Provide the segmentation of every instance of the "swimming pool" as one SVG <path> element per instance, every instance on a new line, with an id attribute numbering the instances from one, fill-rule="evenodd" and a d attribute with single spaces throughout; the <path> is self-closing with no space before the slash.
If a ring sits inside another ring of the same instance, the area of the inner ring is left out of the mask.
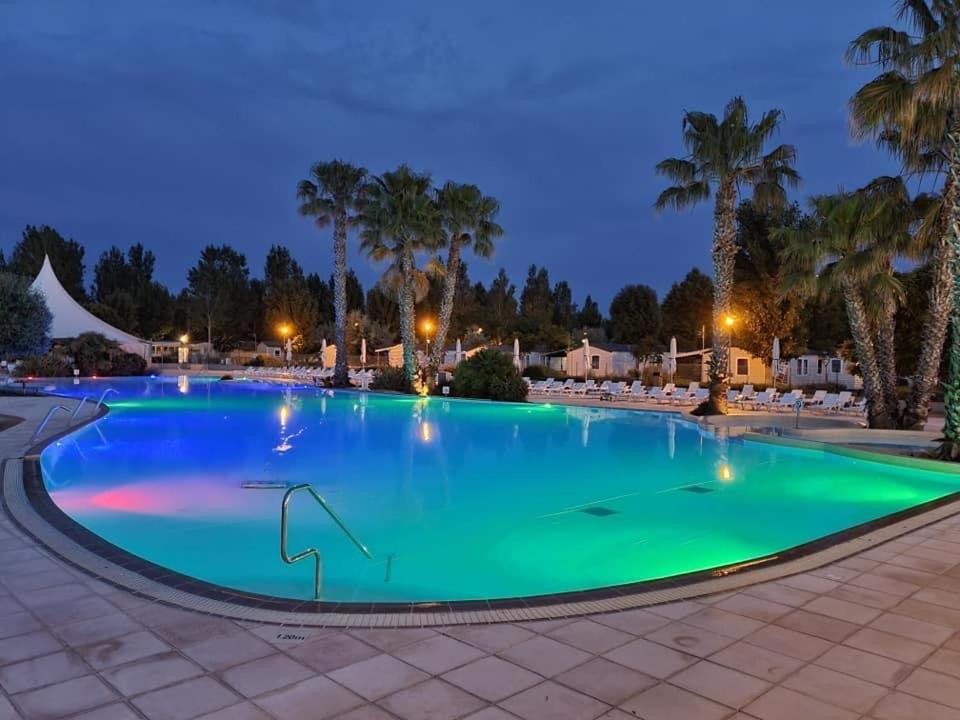
<path id="1" fill-rule="evenodd" d="M 44 483 L 54 503 L 73 520 L 113 544 L 158 565 L 226 588 L 303 600 L 313 596 L 313 563 L 283 564 L 279 554 L 280 501 L 286 486 L 310 482 L 372 553 L 367 560 L 315 503 L 302 493 L 291 501 L 290 551 L 315 545 L 323 554 L 323 600 L 360 603 L 448 601 L 549 595 L 671 577 L 764 557 L 959 491 L 960 476 L 759 442 L 723 439 L 671 415 L 611 409 L 449 400 L 284 387 L 257 382 L 154 378 L 63 383 L 58 392 L 97 397 L 106 386 L 115 388 L 110 415 L 47 447 L 40 456 Z"/>

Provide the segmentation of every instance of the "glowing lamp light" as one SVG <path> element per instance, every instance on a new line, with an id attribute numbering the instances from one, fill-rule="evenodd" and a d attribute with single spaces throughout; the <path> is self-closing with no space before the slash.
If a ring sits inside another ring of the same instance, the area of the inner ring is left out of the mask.
<path id="1" fill-rule="evenodd" d="M 428 443 L 432 441 L 433 436 L 431 424 L 428 422 L 422 422 L 420 426 L 420 435 L 421 439 L 424 443 Z"/>
<path id="2" fill-rule="evenodd" d="M 732 472 L 728 464 L 724 463 L 720 468 L 720 479 L 724 481 L 731 481 L 733 478 Z"/>
<path id="3" fill-rule="evenodd" d="M 282 337 L 286 337 L 291 334 L 292 330 L 290 324 L 281 324 L 278 328 L 279 333 Z"/>
<path id="4" fill-rule="evenodd" d="M 289 406 L 285 405 L 280 408 L 280 422 L 283 427 L 287 424 L 289 417 Z"/>
<path id="5" fill-rule="evenodd" d="M 433 331 L 434 327 L 432 320 L 426 319 L 422 322 L 421 327 L 422 331 L 425 335 L 429 335 Z"/>
<path id="6" fill-rule="evenodd" d="M 183 344 L 187 344 L 189 341 L 189 335 L 185 333 L 179 337 L 179 342 Z"/>
<path id="7" fill-rule="evenodd" d="M 733 326 L 735 322 L 735 317 L 729 314 L 725 316 L 724 321 L 725 324 L 728 328 Z"/>

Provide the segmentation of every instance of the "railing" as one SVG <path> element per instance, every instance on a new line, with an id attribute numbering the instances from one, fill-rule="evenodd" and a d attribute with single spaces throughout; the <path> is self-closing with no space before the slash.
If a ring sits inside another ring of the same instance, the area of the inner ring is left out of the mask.
<path id="1" fill-rule="evenodd" d="M 34 441 L 38 439 L 52 417 L 56 412 L 61 411 L 68 413 L 70 412 L 69 408 L 62 405 L 56 405 L 51 408 L 39 424 L 32 438 Z"/>
<path id="2" fill-rule="evenodd" d="M 289 555 L 287 546 L 288 506 L 293 495 L 300 491 L 305 490 L 315 499 L 350 540 L 367 559 L 372 559 L 372 555 L 364 544 L 360 542 L 343 521 L 332 509 L 323 497 L 316 492 L 309 483 L 304 483 L 292 487 L 286 491 L 283 497 L 281 509 L 281 523 L 280 552 L 282 560 L 288 564 L 293 564 L 313 555 L 315 562 L 314 593 L 314 599 L 319 599 L 320 595 L 322 562 L 320 553 L 317 548 L 308 548 L 294 555 Z"/>
<path id="3" fill-rule="evenodd" d="M 88 396 L 84 395 L 80 400 L 70 417 L 71 421 L 76 419 L 79 415 L 84 405 L 88 399 Z"/>
<path id="4" fill-rule="evenodd" d="M 102 405 L 105 398 L 109 393 L 118 393 L 118 391 L 113 388 L 106 388 L 101 395 L 95 407 L 95 411 L 99 410 L 100 406 Z"/>

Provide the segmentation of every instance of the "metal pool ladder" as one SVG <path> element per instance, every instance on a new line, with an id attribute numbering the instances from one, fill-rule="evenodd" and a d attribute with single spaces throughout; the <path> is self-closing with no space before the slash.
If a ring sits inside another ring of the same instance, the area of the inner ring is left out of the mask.
<path id="1" fill-rule="evenodd" d="M 294 555 L 290 555 L 287 548 L 288 506 L 293 495 L 300 491 L 306 490 L 320 505 L 350 540 L 367 559 L 372 559 L 372 555 L 364 544 L 360 542 L 344 522 L 334 511 L 323 497 L 317 493 L 309 483 L 303 483 L 289 488 L 283 496 L 281 509 L 280 548 L 280 554 L 283 561 L 288 564 L 293 564 L 313 555 L 315 562 L 314 599 L 319 599 L 320 595 L 322 562 L 320 553 L 317 548 L 308 548 Z"/>

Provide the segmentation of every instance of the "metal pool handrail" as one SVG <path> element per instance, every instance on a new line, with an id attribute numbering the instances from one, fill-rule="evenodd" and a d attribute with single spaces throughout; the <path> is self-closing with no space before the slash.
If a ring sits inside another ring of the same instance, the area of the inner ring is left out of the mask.
<path id="1" fill-rule="evenodd" d="M 293 495 L 299 491 L 306 490 L 315 499 L 350 540 L 367 559 L 372 559 L 372 555 L 367 548 L 352 532 L 343 521 L 333 510 L 324 498 L 315 491 L 308 482 L 290 487 L 284 494 L 281 507 L 281 523 L 280 554 L 283 561 L 288 564 L 293 564 L 313 555 L 315 562 L 314 598 L 319 600 L 320 594 L 322 560 L 318 548 L 308 548 L 292 556 L 288 553 L 287 544 L 288 512 L 288 505 Z"/>
<path id="2" fill-rule="evenodd" d="M 99 399 L 95 407 L 95 410 L 98 410 L 102 404 L 107 394 L 112 393 L 110 392 L 117 393 L 119 392 L 110 386 L 104 390 Z"/>
<path id="3" fill-rule="evenodd" d="M 82 397 L 71 415 L 71 421 L 77 418 L 87 400 L 89 399 L 87 395 L 82 396 Z"/>
<path id="4" fill-rule="evenodd" d="M 56 405 L 51 408 L 39 424 L 31 440 L 36 440 L 41 434 L 52 417 L 57 411 L 70 412 L 69 408 L 62 405 Z"/>

